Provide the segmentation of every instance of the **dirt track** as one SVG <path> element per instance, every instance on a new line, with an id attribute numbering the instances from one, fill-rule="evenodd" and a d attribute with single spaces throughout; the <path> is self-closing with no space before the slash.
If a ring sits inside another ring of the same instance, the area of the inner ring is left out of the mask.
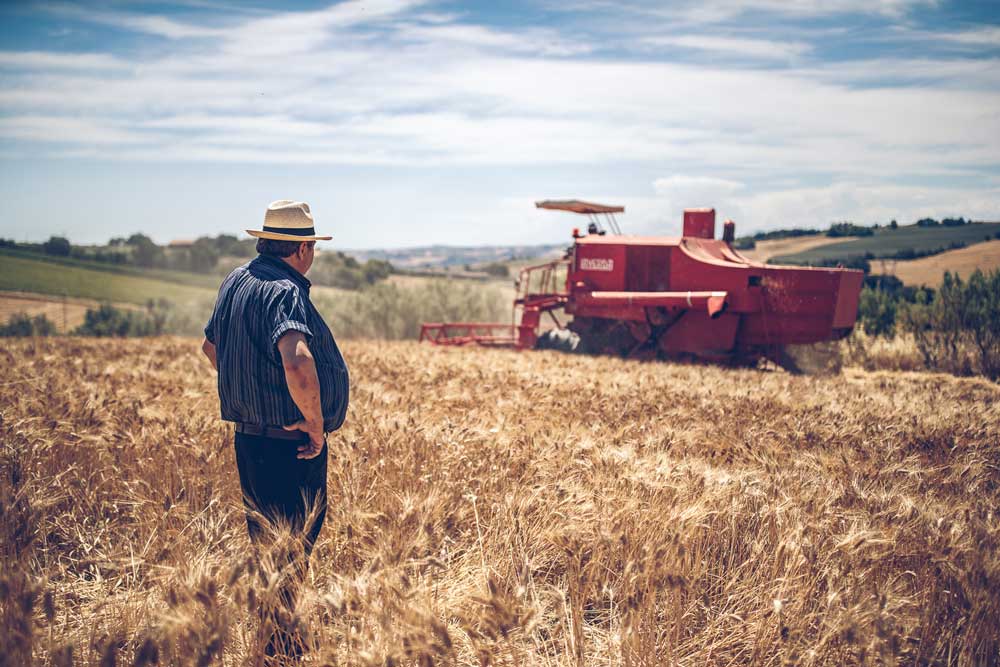
<path id="1" fill-rule="evenodd" d="M 58 331 L 63 333 L 73 329 L 83 323 L 86 310 L 100 306 L 99 302 L 92 300 L 67 297 L 63 298 L 24 292 L 0 292 L 0 323 L 7 323 L 15 313 L 25 313 L 31 316 L 44 315 L 56 326 Z M 136 309 L 135 304 L 113 304 L 121 308 Z"/>

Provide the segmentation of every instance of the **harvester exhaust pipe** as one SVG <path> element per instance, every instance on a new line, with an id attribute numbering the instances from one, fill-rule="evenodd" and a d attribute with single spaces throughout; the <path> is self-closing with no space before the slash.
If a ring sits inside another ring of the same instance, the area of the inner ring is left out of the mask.
<path id="1" fill-rule="evenodd" d="M 723 228 L 723 241 L 731 245 L 735 240 L 735 223 L 731 220 L 725 220 Z"/>

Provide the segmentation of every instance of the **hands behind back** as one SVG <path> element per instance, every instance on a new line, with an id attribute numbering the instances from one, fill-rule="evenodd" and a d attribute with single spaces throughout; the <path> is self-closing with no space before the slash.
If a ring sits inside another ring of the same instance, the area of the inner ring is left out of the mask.
<path id="1" fill-rule="evenodd" d="M 302 459 L 310 459 L 314 458 L 320 454 L 326 444 L 326 438 L 324 433 L 322 424 L 311 424 L 304 420 L 302 420 L 293 424 L 284 426 L 285 430 L 299 430 L 308 434 L 309 439 L 298 446 L 298 451 L 297 458 Z"/>

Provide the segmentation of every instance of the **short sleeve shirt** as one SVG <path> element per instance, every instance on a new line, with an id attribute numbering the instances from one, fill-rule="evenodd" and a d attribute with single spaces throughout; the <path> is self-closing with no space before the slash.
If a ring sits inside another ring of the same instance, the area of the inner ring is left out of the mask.
<path id="1" fill-rule="evenodd" d="M 343 424 L 349 401 L 349 379 L 347 367 L 329 328 L 309 298 L 310 282 L 283 260 L 259 254 L 254 260 L 233 270 L 222 283 L 212 316 L 205 328 L 205 337 L 216 346 L 221 414 L 224 420 L 276 427 L 292 424 L 304 418 L 289 393 L 277 342 L 288 331 L 298 331 L 305 335 L 317 367 L 325 431 L 334 431 Z"/>

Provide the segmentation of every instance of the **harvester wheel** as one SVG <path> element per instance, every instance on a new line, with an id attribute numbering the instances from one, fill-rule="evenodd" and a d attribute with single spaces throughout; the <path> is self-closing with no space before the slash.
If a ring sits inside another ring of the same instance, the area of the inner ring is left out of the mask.
<path id="1" fill-rule="evenodd" d="M 623 322 L 613 325 L 607 333 L 605 339 L 605 346 L 601 352 L 614 356 L 626 357 L 636 348 L 640 341 L 636 340 L 629 327 Z"/>
<path id="2" fill-rule="evenodd" d="M 535 345 L 535 349 L 549 349 L 564 352 L 576 352 L 580 342 L 580 336 L 573 332 L 567 329 L 551 329 L 540 334 L 537 339 Z"/>

